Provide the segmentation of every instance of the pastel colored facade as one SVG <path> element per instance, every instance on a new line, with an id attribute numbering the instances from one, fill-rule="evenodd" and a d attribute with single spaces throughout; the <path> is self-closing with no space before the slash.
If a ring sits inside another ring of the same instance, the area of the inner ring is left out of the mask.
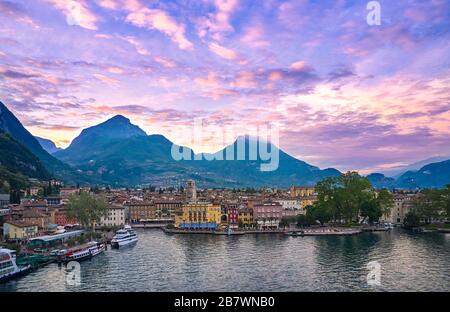
<path id="1" fill-rule="evenodd" d="M 219 225 L 221 221 L 221 206 L 208 203 L 190 203 L 182 205 L 182 210 L 179 215 L 176 216 L 175 221 L 175 225 L 177 228 L 194 229 L 216 229 Z"/>
<path id="2" fill-rule="evenodd" d="M 129 216 L 129 220 L 134 223 L 139 222 L 148 221 L 156 219 L 157 214 L 156 212 L 156 208 L 153 204 L 152 202 L 144 201 L 139 201 L 135 202 L 126 204 Z"/>
<path id="3" fill-rule="evenodd" d="M 112 205 L 108 206 L 108 212 L 107 216 L 101 218 L 100 225 L 101 226 L 106 226 L 111 227 L 115 226 L 117 227 L 124 226 L 125 224 L 125 207 L 121 206 L 115 206 Z"/>
<path id="4" fill-rule="evenodd" d="M 244 209 L 240 209 L 238 215 L 238 223 L 239 223 L 244 227 L 248 227 L 253 226 L 254 222 L 253 209 L 251 208 L 242 208 Z"/>
<path id="5" fill-rule="evenodd" d="M 282 205 L 283 209 L 283 216 L 286 217 L 293 217 L 298 215 L 302 215 L 306 214 L 306 211 L 302 205 L 300 200 L 298 199 L 292 199 L 288 198 L 286 199 L 277 199 L 276 201 L 280 203 Z"/>
<path id="6" fill-rule="evenodd" d="M 55 222 L 53 222 L 59 226 L 64 226 L 69 225 L 78 224 L 78 221 L 74 218 L 71 219 L 67 217 L 65 209 L 59 209 L 55 211 Z"/>
<path id="7" fill-rule="evenodd" d="M 307 196 L 299 198 L 300 204 L 302 208 L 305 212 L 306 214 L 306 207 L 311 206 L 317 201 L 317 196 L 315 195 L 310 195 L 312 196 Z"/>
<path id="8" fill-rule="evenodd" d="M 24 239 L 33 237 L 37 235 L 38 233 L 38 227 L 36 224 L 32 224 L 24 222 L 17 221 L 17 222 L 8 221 L 3 224 L 3 235 L 4 237 L 8 237 L 10 239 Z"/>
<path id="9" fill-rule="evenodd" d="M 182 211 L 183 204 L 181 201 L 165 200 L 157 200 L 159 201 L 154 201 L 154 205 L 156 210 L 156 216 L 158 220 L 165 221 L 171 221 L 175 220 L 175 218 L 176 214 Z"/>
<path id="10" fill-rule="evenodd" d="M 281 204 L 277 202 L 266 202 L 261 204 L 256 204 L 253 210 L 254 219 L 260 228 L 278 228 L 278 224 L 283 216 L 283 208 Z"/>
<path id="11" fill-rule="evenodd" d="M 412 206 L 412 202 L 415 195 L 409 194 L 394 194 L 394 204 L 391 208 L 390 212 L 386 215 L 382 217 L 382 221 L 397 224 L 403 224 L 404 219 L 406 215 L 410 210 Z"/>

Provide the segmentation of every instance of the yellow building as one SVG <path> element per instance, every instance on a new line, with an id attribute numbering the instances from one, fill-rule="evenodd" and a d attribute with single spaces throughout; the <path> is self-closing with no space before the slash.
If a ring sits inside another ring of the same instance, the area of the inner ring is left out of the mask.
<path id="1" fill-rule="evenodd" d="M 290 193 L 291 197 L 306 197 L 313 196 L 315 193 L 315 187 L 311 187 L 307 186 L 303 187 L 296 186 L 292 186 L 290 190 Z"/>
<path id="2" fill-rule="evenodd" d="M 304 209 L 308 206 L 310 206 L 314 204 L 317 200 L 317 196 L 304 196 L 306 197 L 302 197 L 298 200 L 300 200 L 300 205 L 302 209 Z"/>
<path id="3" fill-rule="evenodd" d="M 177 228 L 192 229 L 216 229 L 220 223 L 221 219 L 221 209 L 220 205 L 215 205 L 208 203 L 190 203 L 182 205 L 182 210 L 175 218 L 175 225 Z"/>
<path id="4" fill-rule="evenodd" d="M 239 223 L 241 223 L 243 227 L 250 227 L 254 222 L 253 214 L 253 210 L 254 209 L 250 208 L 239 209 L 238 219 Z"/>
<path id="5" fill-rule="evenodd" d="M 21 239 L 33 237 L 37 235 L 38 233 L 38 227 L 36 224 L 32 224 L 24 222 L 15 222 L 9 221 L 4 223 L 3 228 L 3 235 L 4 237 L 8 237 L 10 239 Z"/>

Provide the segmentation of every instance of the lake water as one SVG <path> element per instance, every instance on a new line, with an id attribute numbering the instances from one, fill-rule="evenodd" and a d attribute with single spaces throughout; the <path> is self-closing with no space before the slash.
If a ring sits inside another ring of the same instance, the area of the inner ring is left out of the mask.
<path id="1" fill-rule="evenodd" d="M 399 229 L 388 232 L 367 233 L 348 237 L 291 237 L 280 235 L 256 234 L 241 236 L 169 235 L 157 229 L 138 230 L 139 241 L 136 245 L 118 250 L 109 249 L 103 254 L 81 263 L 81 286 L 68 286 L 65 277 L 66 269 L 53 263 L 22 278 L 0 285 L 0 291 L 180 291 L 386 291 L 450 291 L 450 234 L 412 234 Z M 372 261 L 378 261 L 381 266 L 381 286 L 368 286 L 366 278 L 368 273 L 367 264 Z"/>

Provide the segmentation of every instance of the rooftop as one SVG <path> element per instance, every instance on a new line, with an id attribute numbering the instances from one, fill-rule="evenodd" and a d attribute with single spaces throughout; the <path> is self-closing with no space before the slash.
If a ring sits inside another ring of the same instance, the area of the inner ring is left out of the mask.
<path id="1" fill-rule="evenodd" d="M 15 227 L 24 228 L 28 227 L 37 226 L 36 224 L 30 223 L 19 221 L 9 221 L 5 222 L 5 224 L 9 224 L 15 226 Z"/>

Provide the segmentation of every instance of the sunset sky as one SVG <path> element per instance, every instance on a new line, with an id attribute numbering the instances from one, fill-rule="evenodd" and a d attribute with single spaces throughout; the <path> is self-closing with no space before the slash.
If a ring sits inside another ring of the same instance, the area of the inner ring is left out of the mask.
<path id="1" fill-rule="evenodd" d="M 369 26 L 366 21 L 368 0 L 289 1 L 199 0 L 160 1 L 128 0 L 69 1 L 61 0 L 0 0 L 0 100 L 9 107 L 32 133 L 52 140 L 64 147 L 86 127 L 99 123 L 117 114 L 123 114 L 149 134 L 160 133 L 179 144 L 185 144 L 199 151 L 214 151 L 229 143 L 211 139 L 202 146 L 192 146 L 189 135 L 175 134 L 174 129 L 190 129 L 195 118 L 203 118 L 211 125 L 237 128 L 242 135 L 252 126 L 272 123 L 280 128 L 280 147 L 291 155 L 321 167 L 334 167 L 341 170 L 357 169 L 364 173 L 378 171 L 439 155 L 450 155 L 450 0 L 381 1 L 381 26 Z"/>

